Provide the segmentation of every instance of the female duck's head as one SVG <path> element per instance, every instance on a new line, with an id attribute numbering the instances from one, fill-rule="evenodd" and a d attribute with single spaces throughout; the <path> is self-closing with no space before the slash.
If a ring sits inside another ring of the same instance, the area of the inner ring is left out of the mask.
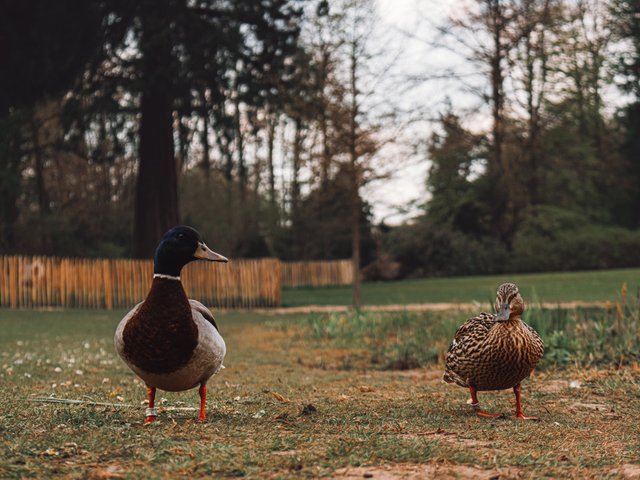
<path id="1" fill-rule="evenodd" d="M 495 303 L 495 307 L 497 314 L 494 319 L 497 321 L 506 321 L 513 317 L 519 317 L 524 312 L 525 304 L 519 292 L 517 285 L 510 283 L 501 284 L 498 289 Z"/>
<path id="2" fill-rule="evenodd" d="M 176 226 L 164 234 L 156 250 L 154 260 L 154 274 L 165 275 L 173 277 L 179 277 L 182 267 L 191 261 L 200 259 L 209 261 L 228 262 L 227 258 L 209 249 L 202 240 L 200 234 L 193 228 L 186 226 Z"/>

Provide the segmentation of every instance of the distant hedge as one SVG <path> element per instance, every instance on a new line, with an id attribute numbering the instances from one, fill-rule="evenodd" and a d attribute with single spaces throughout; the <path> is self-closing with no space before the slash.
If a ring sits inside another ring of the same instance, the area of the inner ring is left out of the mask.
<path id="1" fill-rule="evenodd" d="M 393 258 L 401 263 L 401 277 L 488 274 L 514 272 L 558 271 L 636 267 L 640 266 L 640 232 L 619 227 L 585 223 L 574 217 L 563 218 L 546 216 L 531 218 L 518 229 L 510 249 L 491 237 L 479 237 L 464 234 L 449 227 L 432 225 L 425 221 L 399 227 L 387 234 L 387 247 Z"/>
<path id="2" fill-rule="evenodd" d="M 619 268 L 640 266 L 640 231 L 632 231 L 619 227 L 609 227 L 588 225 L 578 229 L 560 231 L 551 236 L 532 234 L 518 238 L 513 250 L 511 271 L 550 271 Z"/>

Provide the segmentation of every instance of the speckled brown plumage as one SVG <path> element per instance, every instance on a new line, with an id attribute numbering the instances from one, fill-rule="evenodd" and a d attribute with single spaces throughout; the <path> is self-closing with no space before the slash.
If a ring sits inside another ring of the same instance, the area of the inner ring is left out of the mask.
<path id="1" fill-rule="evenodd" d="M 139 368 L 151 373 L 170 373 L 187 364 L 191 357 L 198 341 L 198 331 L 192 317 L 191 306 L 189 301 L 180 282 L 155 277 L 147 297 L 127 323 L 123 331 L 124 353 L 128 360 Z"/>
<path id="2" fill-rule="evenodd" d="M 521 316 L 524 310 L 524 303 L 515 284 L 503 284 L 498 289 L 495 309 L 503 314 L 493 314 L 483 313 L 465 322 L 457 331 L 445 357 L 445 371 L 443 379 L 447 382 L 472 389 L 472 397 L 479 391 L 498 390 L 519 387 L 520 382 L 529 376 L 543 356 L 544 346 L 540 336 L 529 326 L 522 321 Z M 516 394 L 519 406 L 519 388 Z"/>

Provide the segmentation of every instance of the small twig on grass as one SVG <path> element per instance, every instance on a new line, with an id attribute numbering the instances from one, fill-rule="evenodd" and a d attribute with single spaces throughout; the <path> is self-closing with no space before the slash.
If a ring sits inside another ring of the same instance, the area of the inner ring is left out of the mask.
<path id="1" fill-rule="evenodd" d="M 35 397 L 31 398 L 28 398 L 28 401 L 39 403 L 53 403 L 57 404 L 80 405 L 103 406 L 117 407 L 124 408 L 133 408 L 138 406 L 130 404 L 115 403 L 99 402 L 92 400 L 87 399 L 83 400 L 70 399 L 66 399 L 51 397 Z"/>
<path id="2" fill-rule="evenodd" d="M 26 400 L 38 403 L 52 403 L 56 404 L 79 405 L 102 406 L 124 408 L 141 408 L 137 405 L 119 403 L 99 402 L 87 399 L 86 400 L 66 399 L 51 397 L 33 397 Z M 179 407 L 170 406 L 166 407 L 158 407 L 158 409 L 162 409 L 168 411 L 196 411 L 196 407 Z"/>

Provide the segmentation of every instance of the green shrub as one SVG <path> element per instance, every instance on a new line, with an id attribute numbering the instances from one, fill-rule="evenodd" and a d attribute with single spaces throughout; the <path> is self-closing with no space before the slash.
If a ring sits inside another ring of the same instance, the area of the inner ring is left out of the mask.
<path id="1" fill-rule="evenodd" d="M 484 237 L 475 237 L 466 235 L 447 226 L 436 225 L 424 220 L 409 225 L 404 225 L 391 231 L 386 240 L 387 248 L 393 258 L 401 264 L 401 276 L 408 277 L 439 276 L 446 275 L 468 275 L 480 272 L 484 274 L 508 272 L 508 264 L 504 263 L 509 256 L 501 245 L 493 239 Z"/>
<path id="2" fill-rule="evenodd" d="M 535 212 L 529 212 L 519 226 L 509 249 L 490 236 L 477 236 L 465 234 L 447 225 L 435 224 L 424 217 L 412 223 L 398 227 L 389 233 L 386 240 L 388 250 L 396 261 L 400 262 L 402 276 L 409 277 L 537 272 L 546 271 L 569 271 L 593 269 L 624 268 L 640 266 L 640 232 L 619 227 L 591 223 L 590 219 L 580 214 L 554 207 L 538 207 Z"/>
<path id="3" fill-rule="evenodd" d="M 447 312 L 396 313 L 356 312 L 309 316 L 303 335 L 319 347 L 329 346 L 368 352 L 370 367 L 385 369 L 408 369 L 441 362 L 457 328 L 465 319 L 463 312 L 456 315 Z M 544 309 L 534 306 L 526 311 L 524 320 L 539 332 L 545 344 L 545 355 L 539 368 L 562 367 L 570 364 L 587 367 L 594 366 L 616 366 L 640 361 L 640 302 L 628 300 L 625 295 L 609 309 Z"/>
<path id="4" fill-rule="evenodd" d="M 511 255 L 510 270 L 514 272 L 549 271 L 560 271 L 633 267 L 640 265 L 640 231 L 633 231 L 620 227 L 590 224 L 583 216 L 559 209 L 546 208 L 539 211 L 537 215 L 530 215 L 517 233 L 513 243 L 513 251 Z"/>

